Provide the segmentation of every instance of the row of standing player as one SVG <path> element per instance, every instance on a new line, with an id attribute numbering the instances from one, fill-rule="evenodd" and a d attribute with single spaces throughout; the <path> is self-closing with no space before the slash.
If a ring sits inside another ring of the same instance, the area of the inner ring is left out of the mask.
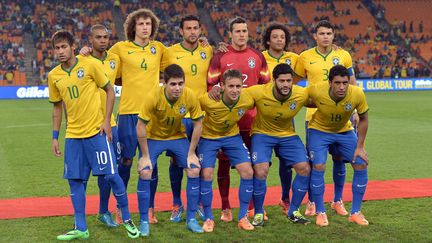
<path id="1" fill-rule="evenodd" d="M 199 20 L 195 17 L 186 17 L 181 21 L 180 31 L 184 38 L 184 41 L 165 50 L 162 44 L 152 40 L 157 32 L 158 21 L 151 11 L 145 10 L 139 10 L 129 15 L 125 23 L 125 31 L 129 41 L 119 42 L 106 53 L 107 43 L 107 32 L 97 35 L 97 29 L 104 30 L 103 28 L 97 28 L 91 33 L 94 38 L 92 55 L 97 58 L 117 77 L 121 77 L 123 84 L 123 92 L 120 102 L 119 115 L 119 128 L 120 142 L 123 148 L 122 155 L 123 159 L 119 166 L 119 172 L 126 186 L 130 172 L 130 165 L 137 146 L 135 127 L 139 105 L 134 100 L 140 96 L 139 90 L 149 90 L 157 86 L 160 65 L 164 69 L 169 63 L 179 63 L 185 71 L 187 81 L 196 79 L 200 81 L 185 83 L 196 91 L 205 92 L 207 71 L 212 54 L 211 47 L 203 47 L 197 43 L 199 32 Z M 247 27 L 246 22 L 240 20 L 240 22 L 230 24 L 230 33 L 232 38 L 231 49 L 227 54 L 220 54 L 220 58 L 213 58 L 209 73 L 210 84 L 217 82 L 223 70 L 229 67 L 240 69 L 244 75 L 243 80 L 246 85 L 254 85 L 253 80 L 265 83 L 269 79 L 265 77 L 266 69 L 266 62 L 260 53 L 247 47 Z M 296 54 L 286 52 L 288 31 L 281 25 L 273 25 L 267 31 L 264 45 L 269 49 L 263 53 L 269 63 L 285 62 L 295 66 Z M 182 167 L 170 166 L 170 176 L 173 182 L 174 204 L 178 206 L 173 212 L 171 219 L 178 220 L 181 204 L 180 193 L 181 178 L 183 174 Z M 107 210 L 107 197 L 102 195 L 102 191 L 109 193 L 109 187 L 103 186 L 103 180 L 100 180 L 101 194 L 101 210 L 102 220 L 107 220 L 110 216 Z M 157 183 L 157 171 L 155 167 L 151 183 L 150 204 L 154 203 L 154 195 Z M 320 39 L 316 38 L 318 45 L 315 49 L 317 54 L 326 53 L 328 55 L 321 55 L 325 62 L 332 51 L 331 47 L 320 51 Z M 332 59 L 332 65 L 348 62 L 344 57 L 337 57 L 340 63 Z M 157 222 L 153 213 L 150 208 L 150 222 Z M 288 199 L 287 193 L 290 187 L 285 187 L 283 198 Z M 332 37 L 324 38 L 325 44 L 331 43 Z M 291 184 L 291 177 L 282 184 Z M 102 44 L 96 48 L 98 37 Z M 238 60 L 243 60 L 248 63 L 240 64 Z M 102 207 L 103 202 L 106 198 L 106 207 Z M 307 71 L 309 81 L 312 75 Z M 119 53 L 119 58 L 114 55 L 111 53 Z M 146 82 L 138 82 L 146 77 Z M 229 190 L 229 181 L 227 186 L 224 191 Z M 148 81 L 150 76 L 155 82 Z M 221 61 L 227 62 L 221 67 Z M 122 71 L 112 71 L 118 68 Z M 154 204 L 149 206 L 154 209 Z M 221 193 L 224 199 L 225 193 Z M 303 76 L 307 75 L 303 71 Z M 284 175 L 289 173 L 280 173 Z"/>

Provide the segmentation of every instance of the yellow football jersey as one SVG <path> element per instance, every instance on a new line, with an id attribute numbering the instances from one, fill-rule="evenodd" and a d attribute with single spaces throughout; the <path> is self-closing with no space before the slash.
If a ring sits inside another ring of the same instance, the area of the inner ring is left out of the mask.
<path id="1" fill-rule="evenodd" d="M 350 118 L 356 108 L 359 115 L 363 114 L 369 110 L 364 92 L 360 87 L 349 85 L 346 96 L 340 102 L 335 102 L 330 96 L 330 87 L 328 83 L 324 83 L 317 85 L 312 85 L 307 88 L 309 96 L 317 107 L 317 112 L 314 113 L 309 123 L 309 128 L 317 129 L 324 132 L 335 133 L 342 133 L 353 129 Z"/>
<path id="2" fill-rule="evenodd" d="M 197 98 L 191 90 L 184 86 L 183 92 L 177 101 L 172 105 L 166 96 L 164 87 L 159 87 L 159 88 L 152 90 L 146 97 L 142 99 L 142 107 L 139 116 L 140 119 L 147 123 L 147 138 L 158 140 L 172 140 L 186 137 L 185 129 L 182 123 L 182 118 L 189 112 L 192 120 L 199 120 L 204 116 Z"/>
<path id="3" fill-rule="evenodd" d="M 215 139 L 225 137 L 233 136 L 239 134 L 239 128 L 237 124 L 246 112 L 254 106 L 254 102 L 252 97 L 246 93 L 242 93 L 239 98 L 237 102 L 233 107 L 230 107 L 223 102 L 222 97 L 220 101 L 215 101 L 209 98 L 207 94 L 202 95 L 199 100 L 202 108 L 206 115 L 203 121 L 203 126 L 202 137 L 209 139 Z"/>
<path id="4" fill-rule="evenodd" d="M 48 75 L 49 101 L 54 103 L 64 101 L 68 118 L 68 125 L 66 131 L 66 138 L 85 138 L 90 137 L 98 133 L 104 119 L 101 107 L 101 99 L 96 97 L 100 97 L 99 88 L 103 88 L 110 82 L 104 72 L 99 68 L 97 63 L 89 58 L 81 58 L 77 57 L 76 62 L 69 72 L 63 69 L 61 65 L 56 66 Z"/>
<path id="5" fill-rule="evenodd" d="M 176 44 L 171 46 L 165 50 L 162 61 L 161 70 L 162 72 L 168 65 L 175 64 L 180 65 L 185 73 L 185 85 L 193 91 L 194 91 L 197 97 L 199 97 L 207 92 L 207 74 L 211 59 L 213 55 L 213 51 L 211 46 L 204 47 L 200 45 L 196 46 L 198 47 L 192 51 L 187 50 L 180 42 Z"/>
<path id="6" fill-rule="evenodd" d="M 295 67 L 299 56 L 298 54 L 291 52 L 283 52 L 283 53 L 280 57 L 276 57 L 272 56 L 267 50 L 262 52 L 264 56 L 267 63 L 269 72 L 270 73 L 270 77 L 271 81 L 273 79 L 272 74 L 273 71 L 276 66 L 281 63 L 285 63 L 289 65 L 294 70 Z"/>
<path id="7" fill-rule="evenodd" d="M 248 93 L 254 100 L 257 111 L 257 115 L 253 123 L 251 134 L 264 134 L 277 137 L 286 137 L 296 135 L 293 124 L 293 118 L 308 100 L 308 95 L 305 88 L 295 85 L 293 85 L 289 98 L 282 102 L 276 99 L 274 95 L 274 81 L 264 85 L 258 85 L 246 88 L 242 92 Z"/>
<path id="8" fill-rule="evenodd" d="M 119 73 L 119 69 L 120 61 L 119 56 L 115 54 L 108 51 L 106 52 L 105 53 L 105 57 L 101 59 L 99 59 L 91 55 L 87 57 L 82 56 L 78 54 L 78 57 L 86 58 L 90 58 L 94 60 L 95 62 L 99 64 L 100 68 L 104 71 L 110 81 L 110 85 L 114 86 L 114 82 L 117 77 L 118 79 Z M 106 113 L 106 92 L 102 89 L 100 89 L 101 102 L 101 106 L 103 114 L 105 115 Z M 116 122 L 113 114 L 111 117 L 111 126 L 116 126 Z"/>
<path id="9" fill-rule="evenodd" d="M 124 41 L 118 42 L 110 48 L 110 52 L 118 55 L 120 59 L 120 72 L 122 80 L 122 93 L 120 99 L 119 110 L 119 114 L 138 114 L 141 108 L 142 100 L 142 93 L 145 93 L 157 88 L 159 84 L 160 66 L 163 53 L 166 48 L 161 42 L 151 40 L 146 46 L 140 46 L 130 41 Z"/>
<path id="10" fill-rule="evenodd" d="M 296 74 L 302 77 L 306 77 L 309 85 L 315 84 L 319 84 L 321 81 L 328 82 L 329 71 L 333 66 L 338 65 L 342 65 L 348 69 L 352 69 L 352 59 L 350 54 L 346 51 L 342 49 L 335 50 L 331 50 L 327 55 L 324 55 L 319 52 L 317 47 L 313 47 L 301 53 L 295 66 L 295 70 Z M 316 109 L 312 109 L 308 108 L 306 115 L 306 121 L 309 121 Z"/>

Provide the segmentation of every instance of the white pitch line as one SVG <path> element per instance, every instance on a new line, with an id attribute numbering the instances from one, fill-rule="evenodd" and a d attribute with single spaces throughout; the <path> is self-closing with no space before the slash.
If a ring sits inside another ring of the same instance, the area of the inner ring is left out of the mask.
<path id="1" fill-rule="evenodd" d="M 0 130 L 2 128 L 4 129 L 17 128 L 34 127 L 39 127 L 51 125 L 50 123 L 41 123 L 39 124 L 30 124 L 16 125 L 4 126 L 0 126 Z"/>

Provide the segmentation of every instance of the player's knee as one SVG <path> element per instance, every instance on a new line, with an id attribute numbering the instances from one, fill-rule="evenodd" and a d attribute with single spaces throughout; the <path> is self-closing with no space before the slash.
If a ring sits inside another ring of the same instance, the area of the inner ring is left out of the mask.
<path id="1" fill-rule="evenodd" d="M 187 176 L 191 178 L 195 178 L 199 177 L 200 173 L 200 169 L 198 168 L 192 168 L 190 169 L 186 169 Z"/>
<path id="2" fill-rule="evenodd" d="M 139 177 L 144 180 L 150 180 L 152 175 L 153 170 L 145 169 L 143 171 L 142 169 L 139 173 Z"/>
<path id="3" fill-rule="evenodd" d="M 323 164 L 313 164 L 313 169 L 316 170 L 320 171 L 324 171 L 326 167 L 325 163 L 321 163 Z"/>
<path id="4" fill-rule="evenodd" d="M 307 162 L 303 162 L 296 164 L 294 167 L 296 171 L 296 173 L 302 176 L 309 176 L 310 174 L 311 169 L 309 163 Z"/>
<path id="5" fill-rule="evenodd" d="M 268 168 L 269 170 L 268 166 L 255 166 L 254 169 L 254 177 L 255 177 L 262 180 L 267 178 L 268 173 Z"/>
<path id="6" fill-rule="evenodd" d="M 125 166 L 131 166 L 132 164 L 132 159 L 128 159 L 124 158 L 121 160 L 121 164 Z"/>
<path id="7" fill-rule="evenodd" d="M 356 170 L 366 170 L 367 168 L 367 164 L 363 163 L 361 164 L 352 164 L 353 169 Z"/>
<path id="8" fill-rule="evenodd" d="M 203 168 L 205 169 L 202 169 L 201 173 L 201 177 L 205 180 L 207 181 L 212 180 L 213 174 L 213 169 L 207 168 Z"/>
<path id="9" fill-rule="evenodd" d="M 252 168 L 253 167 L 245 167 L 243 168 L 242 168 L 239 172 L 242 179 L 252 179 L 254 174 L 254 172 Z"/>

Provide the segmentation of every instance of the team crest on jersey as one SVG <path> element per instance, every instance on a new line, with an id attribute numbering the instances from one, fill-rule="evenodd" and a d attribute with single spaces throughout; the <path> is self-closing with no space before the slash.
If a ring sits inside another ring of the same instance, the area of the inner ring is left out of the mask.
<path id="1" fill-rule="evenodd" d="M 239 109 L 238 112 L 238 116 L 240 116 L 240 117 L 244 115 L 245 111 L 244 109 Z"/>
<path id="2" fill-rule="evenodd" d="M 255 68 L 256 64 L 256 63 L 255 59 L 251 57 L 251 58 L 248 59 L 248 66 L 251 68 Z"/>
<path id="3" fill-rule="evenodd" d="M 333 65 L 338 65 L 340 62 L 339 58 L 337 57 L 333 57 L 332 59 Z"/>
<path id="4" fill-rule="evenodd" d="M 293 102 L 289 104 L 290 111 L 291 110 L 295 110 L 297 106 L 296 101 L 293 101 Z"/>
<path id="5" fill-rule="evenodd" d="M 291 65 L 291 60 L 290 59 L 286 59 L 285 62 L 286 64 Z"/>
<path id="6" fill-rule="evenodd" d="M 254 163 L 257 159 L 257 152 L 253 152 L 252 155 L 252 160 Z"/>
<path id="7" fill-rule="evenodd" d="M 77 71 L 77 77 L 80 79 L 82 79 L 84 76 L 85 75 L 84 70 L 83 68 L 79 68 Z"/>
<path id="8" fill-rule="evenodd" d="M 182 104 L 179 108 L 179 112 L 182 116 L 183 115 L 187 113 L 187 109 L 186 109 L 185 105 Z"/>
<path id="9" fill-rule="evenodd" d="M 156 48 L 153 46 L 150 47 L 150 51 L 152 54 L 156 54 Z"/>
<path id="10" fill-rule="evenodd" d="M 313 161 L 314 159 L 314 151 L 310 151 L 309 153 L 309 157 L 310 161 Z"/>
<path id="11" fill-rule="evenodd" d="M 203 51 L 201 51 L 200 54 L 201 57 L 204 61 L 206 58 L 206 53 Z"/>
<path id="12" fill-rule="evenodd" d="M 112 59 L 109 63 L 110 68 L 113 70 L 115 69 L 116 65 L 115 61 L 113 60 Z"/>
<path id="13" fill-rule="evenodd" d="M 346 103 L 344 106 L 344 110 L 347 111 L 351 111 L 352 109 L 352 104 L 350 103 Z"/>

